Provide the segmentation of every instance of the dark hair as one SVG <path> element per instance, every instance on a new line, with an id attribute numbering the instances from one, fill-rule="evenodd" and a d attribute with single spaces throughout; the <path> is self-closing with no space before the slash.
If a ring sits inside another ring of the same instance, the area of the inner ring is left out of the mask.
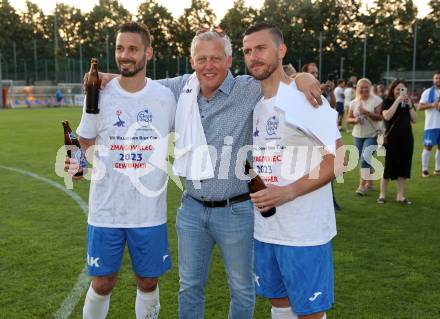
<path id="1" fill-rule="evenodd" d="M 268 23 L 264 22 L 263 22 L 251 26 L 247 28 L 245 32 L 243 33 L 243 37 L 251 34 L 257 32 L 261 31 L 268 30 L 271 35 L 273 40 L 277 46 L 284 43 L 284 38 L 282 33 L 280 29 Z"/>
<path id="2" fill-rule="evenodd" d="M 316 63 L 312 62 L 311 62 L 309 63 L 308 63 L 302 66 L 301 71 L 306 73 L 310 72 L 308 71 L 310 66 L 314 66 L 317 67 Z"/>
<path id="3" fill-rule="evenodd" d="M 151 36 L 147 26 L 142 23 L 133 21 L 122 24 L 122 25 L 119 26 L 118 33 L 136 33 L 140 35 L 144 44 L 146 48 L 151 46 L 151 42 L 152 42 Z"/>
<path id="4" fill-rule="evenodd" d="M 406 81 L 401 79 L 397 79 L 392 82 L 388 89 L 388 92 L 386 96 L 387 99 L 392 100 L 394 101 L 396 98 L 394 95 L 394 89 L 395 89 L 397 85 L 402 84 L 406 87 L 407 87 L 407 85 Z"/>
<path id="5" fill-rule="evenodd" d="M 435 72 L 434 75 L 436 75 L 440 74 L 440 70 L 439 70 Z"/>
<path id="6" fill-rule="evenodd" d="M 342 84 L 340 83 L 344 83 L 346 82 L 342 79 L 340 79 L 337 81 L 337 85 Z"/>
<path id="7" fill-rule="evenodd" d="M 353 86 L 353 82 L 349 81 L 347 81 L 346 85 L 347 87 L 352 88 Z"/>

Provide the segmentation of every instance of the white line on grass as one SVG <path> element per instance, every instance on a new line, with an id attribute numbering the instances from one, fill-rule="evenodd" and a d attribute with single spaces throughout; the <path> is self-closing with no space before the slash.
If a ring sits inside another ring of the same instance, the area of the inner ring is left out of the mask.
<path id="1" fill-rule="evenodd" d="M 89 279 L 86 273 L 86 266 L 80 274 L 75 285 L 69 294 L 65 299 L 58 310 L 54 315 L 54 318 L 61 319 L 68 319 L 81 297 L 85 290 L 89 285 Z M 0 165 L 0 168 L 11 171 L 15 172 L 31 177 L 35 179 L 46 183 L 58 189 L 65 193 L 75 201 L 79 205 L 83 212 L 87 215 L 88 207 L 85 201 L 77 194 L 71 190 L 67 189 L 62 185 L 50 179 L 41 176 L 34 173 L 19 169 L 11 167 Z"/>

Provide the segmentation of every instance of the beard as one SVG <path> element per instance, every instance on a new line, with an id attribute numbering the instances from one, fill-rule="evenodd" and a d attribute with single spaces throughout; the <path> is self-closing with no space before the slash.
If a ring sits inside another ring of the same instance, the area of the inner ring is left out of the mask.
<path id="1" fill-rule="evenodd" d="M 272 63 L 268 64 L 263 63 L 259 62 L 254 63 L 249 66 L 249 71 L 252 76 L 257 80 L 261 81 L 266 79 L 272 75 L 278 67 L 279 61 L 278 63 L 278 59 L 275 59 Z M 252 71 L 252 67 L 256 65 L 264 65 L 265 67 L 258 73 Z"/>
<path id="2" fill-rule="evenodd" d="M 124 60 L 117 63 L 119 70 L 121 75 L 125 77 L 132 77 L 139 73 L 140 71 L 144 70 L 146 63 L 146 58 L 145 58 L 140 61 L 140 62 L 136 64 L 136 62 L 132 60 Z M 134 63 L 134 70 L 122 70 L 121 65 L 121 63 Z"/>

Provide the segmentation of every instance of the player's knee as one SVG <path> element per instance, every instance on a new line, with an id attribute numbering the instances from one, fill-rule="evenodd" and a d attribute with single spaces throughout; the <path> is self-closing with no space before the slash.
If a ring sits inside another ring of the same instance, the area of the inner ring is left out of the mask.
<path id="1" fill-rule="evenodd" d="M 301 315 L 297 317 L 300 319 L 326 319 L 326 313 L 324 312 L 319 312 L 321 313 L 317 313 L 309 315 Z"/>
<path id="2" fill-rule="evenodd" d="M 275 299 L 270 299 L 271 305 L 274 307 L 281 308 L 290 307 L 290 303 L 288 298 L 273 298 Z"/>
<path id="3" fill-rule="evenodd" d="M 96 293 L 100 295 L 106 295 L 110 294 L 116 283 L 117 277 L 115 276 L 103 276 L 101 277 L 94 277 L 93 280 L 92 286 Z"/>
<path id="4" fill-rule="evenodd" d="M 150 292 L 155 290 L 157 286 L 158 280 L 157 278 L 150 278 L 140 277 L 136 277 L 137 283 L 138 288 L 142 291 L 145 292 Z"/>

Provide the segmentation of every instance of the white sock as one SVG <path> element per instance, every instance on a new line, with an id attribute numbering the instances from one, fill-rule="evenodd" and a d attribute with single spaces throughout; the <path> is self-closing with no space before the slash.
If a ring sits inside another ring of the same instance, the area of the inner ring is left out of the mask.
<path id="1" fill-rule="evenodd" d="M 440 170 L 440 151 L 437 149 L 435 156 L 435 170 L 438 171 Z"/>
<path id="2" fill-rule="evenodd" d="M 422 171 L 428 171 L 429 163 L 431 153 L 432 152 L 425 149 L 424 149 L 422 153 Z"/>
<path id="3" fill-rule="evenodd" d="M 143 292 L 137 289 L 136 301 L 135 305 L 136 317 L 138 319 L 157 319 L 159 316 L 160 305 L 159 300 L 159 286 L 157 286 L 155 290 L 151 292 Z"/>
<path id="4" fill-rule="evenodd" d="M 84 304 L 83 311 L 83 319 L 105 319 L 107 315 L 109 309 L 110 299 L 110 294 L 103 296 L 96 293 L 93 288 L 91 283 L 87 293 Z"/>
<path id="5" fill-rule="evenodd" d="M 291 307 L 284 308 L 280 308 L 272 306 L 271 311 L 271 318 L 274 319 L 298 319 L 298 316 L 292 311 Z"/>
<path id="6" fill-rule="evenodd" d="M 327 319 L 326 313 L 324 313 L 324 316 L 320 319 Z"/>

